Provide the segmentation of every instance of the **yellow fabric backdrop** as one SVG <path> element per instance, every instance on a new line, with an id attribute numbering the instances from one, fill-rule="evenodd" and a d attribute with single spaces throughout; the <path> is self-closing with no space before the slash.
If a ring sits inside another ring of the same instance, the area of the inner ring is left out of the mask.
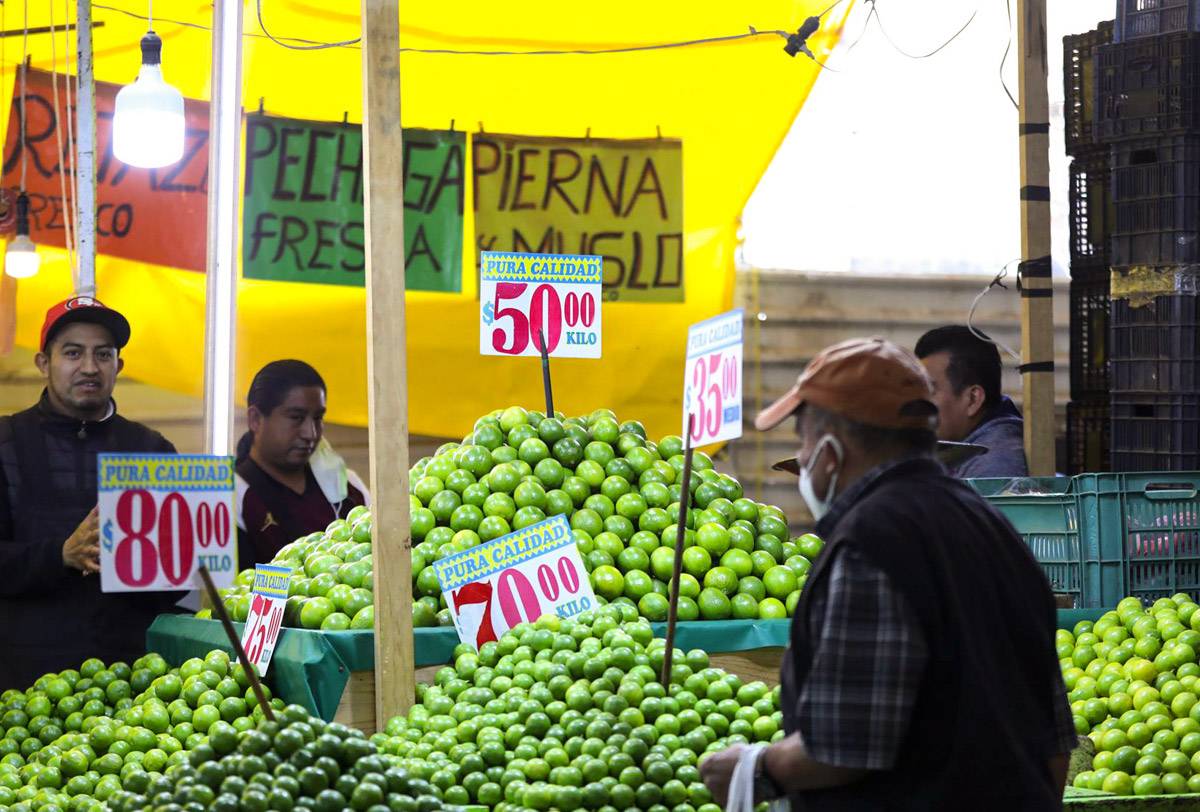
<path id="1" fill-rule="evenodd" d="M 623 416 L 641 418 L 654 433 L 678 432 L 686 326 L 730 307 L 739 213 L 806 97 L 819 71 L 810 59 L 788 59 L 777 35 L 729 43 L 620 55 L 497 57 L 405 53 L 401 59 L 403 124 L 537 135 L 639 138 L 661 135 L 683 139 L 686 300 L 683 304 L 605 304 L 603 361 L 554 360 L 556 406 L 570 413 L 607 405 Z M 621 0 L 585 7 L 546 0 L 517 3 L 404 1 L 401 10 L 401 40 L 404 47 L 502 50 L 603 48 L 676 41 L 766 29 L 792 30 L 827 4 L 810 0 L 748 0 L 738 3 L 694 3 Z M 409 425 L 416 433 L 461 436 L 481 412 L 516 402 L 536 407 L 542 401 L 538 361 L 478 356 L 476 281 L 467 265 L 462 296 L 413 292 L 408 298 Z M 243 280 L 239 285 L 238 390 L 243 394 L 255 370 L 271 359 L 296 356 L 315 364 L 330 385 L 330 421 L 366 425 L 365 291 L 343 287 Z M 126 375 L 199 397 L 203 386 L 204 278 L 202 274 L 99 257 L 98 297 L 127 314 L 135 330 L 126 354 Z M 245 7 L 245 107 L 302 118 L 361 121 L 360 51 L 353 47 L 304 52 L 285 49 L 261 37 L 252 1 Z M 211 36 L 179 23 L 211 24 L 211 9 L 203 0 L 156 0 L 155 27 L 164 40 L 164 74 L 189 97 L 208 98 Z M 94 7 L 97 78 L 118 83 L 133 80 L 138 64 L 137 43 L 147 25 L 115 9 L 145 15 L 145 3 L 112 0 Z M 325 4 L 263 0 L 263 15 L 272 34 L 317 40 L 348 39 L 359 33 L 358 3 L 338 0 Z M 34 347 L 46 307 L 72 292 L 64 251 L 43 248 L 43 271 L 19 285 L 17 343 Z M 849 2 L 828 15 L 810 45 L 822 57 L 835 42 Z M 2 109 L 7 113 L 21 39 L 6 40 Z M 30 37 L 33 66 L 51 70 L 50 36 Z M 31 3 L 30 26 L 49 24 L 49 4 Z M 468 197 L 464 263 L 474 261 L 473 228 Z M 74 18 L 74 0 L 53 1 L 56 22 Z M 8 29 L 21 26 L 19 9 L 8 10 Z M 59 70 L 66 66 L 63 35 L 57 41 Z"/>

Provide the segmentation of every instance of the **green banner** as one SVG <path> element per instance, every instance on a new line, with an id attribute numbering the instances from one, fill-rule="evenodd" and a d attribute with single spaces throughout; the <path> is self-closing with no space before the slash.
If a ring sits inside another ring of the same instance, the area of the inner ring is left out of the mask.
<path id="1" fill-rule="evenodd" d="M 476 251 L 594 255 L 603 256 L 603 300 L 629 302 L 684 302 L 682 144 L 672 139 L 632 140 L 546 138 L 488 134 L 475 134 L 472 140 Z"/>
<path id="2" fill-rule="evenodd" d="M 310 121 L 262 115 L 247 116 L 245 190 L 243 224 L 243 271 L 245 278 L 363 286 L 365 274 L 362 134 L 359 125 Z M 465 136 L 462 132 L 406 129 L 404 135 L 405 244 L 404 248 L 407 289 L 461 293 Z"/>

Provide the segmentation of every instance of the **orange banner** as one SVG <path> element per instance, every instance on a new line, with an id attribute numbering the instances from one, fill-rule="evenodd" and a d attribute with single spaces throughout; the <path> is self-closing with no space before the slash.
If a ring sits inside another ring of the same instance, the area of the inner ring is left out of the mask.
<path id="1" fill-rule="evenodd" d="M 206 234 L 209 103 L 185 99 L 187 134 L 183 160 L 163 169 L 142 169 L 129 166 L 116 159 L 112 151 L 112 117 L 118 85 L 96 81 L 97 135 L 96 171 L 97 193 L 96 227 L 99 252 L 131 260 L 203 272 L 206 264 Z M 21 101 L 21 76 L 18 70 L 5 145 L 2 182 L 10 208 L 15 200 L 23 174 L 30 201 L 30 235 L 35 243 L 65 247 L 65 211 L 73 210 L 69 182 L 64 203 L 60 156 L 69 153 L 65 118 L 67 107 L 66 76 L 58 76 L 58 103 L 56 107 L 51 73 L 29 69 L 25 83 L 23 117 Z M 0 233 L 12 233 L 16 221 L 9 217 L 0 222 Z M 20 128 L 25 122 L 24 149 Z"/>

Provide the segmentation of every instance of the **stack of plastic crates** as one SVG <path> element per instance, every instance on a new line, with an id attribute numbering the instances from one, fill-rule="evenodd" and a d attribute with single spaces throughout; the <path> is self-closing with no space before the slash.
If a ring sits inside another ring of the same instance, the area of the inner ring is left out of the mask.
<path id="1" fill-rule="evenodd" d="M 1112 41 L 1113 22 L 1104 22 L 1095 31 L 1064 37 L 1064 75 L 1066 139 L 1067 151 L 1071 156 L 1069 197 L 1070 219 L 1070 315 L 1071 399 L 1067 412 L 1067 442 L 1070 473 L 1107 471 L 1109 450 L 1109 361 L 1108 338 L 1110 245 L 1115 211 L 1110 192 L 1110 155 L 1108 147 L 1097 142 L 1099 121 L 1096 115 L 1098 50 Z"/>
<path id="2" fill-rule="evenodd" d="M 1111 270 L 1107 346 L 1110 393 L 1110 462 L 1112 471 L 1184 471 L 1200 469 L 1200 304 L 1197 281 L 1200 276 L 1200 32 L 1200 0 L 1119 0 L 1113 43 L 1097 46 L 1094 64 L 1095 103 L 1089 129 L 1095 142 L 1110 149 L 1112 219 L 1109 249 Z"/>

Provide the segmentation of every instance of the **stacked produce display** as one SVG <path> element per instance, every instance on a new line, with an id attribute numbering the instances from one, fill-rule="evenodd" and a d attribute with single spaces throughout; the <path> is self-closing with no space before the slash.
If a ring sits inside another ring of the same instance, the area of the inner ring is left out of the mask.
<path id="1" fill-rule="evenodd" d="M 203 659 L 190 659 L 174 670 L 158 654 L 149 654 L 130 665 L 87 660 L 80 668 L 44 677 L 25 691 L 7 690 L 0 698 L 0 809 L 44 812 L 110 810 L 217 810 L 366 809 L 382 804 L 384 808 L 431 812 L 441 808 L 440 790 L 395 768 L 357 731 L 311 717 L 301 708 L 272 699 L 277 721 L 266 722 L 244 671 L 222 650 L 214 650 Z"/>
<path id="2" fill-rule="evenodd" d="M 1127 597 L 1098 620 L 1079 622 L 1072 631 L 1058 630 L 1056 643 L 1077 731 L 1090 736 L 1096 750 L 1091 769 L 1077 774 L 1073 786 L 1128 795 L 1200 793 L 1200 665 L 1200 607 L 1190 596 L 1180 593 L 1145 608 L 1137 598 Z"/>
<path id="3" fill-rule="evenodd" d="M 683 441 L 675 435 L 649 442 L 639 421 L 619 422 L 612 412 L 601 408 L 586 417 L 568 418 L 512 407 L 482 417 L 462 443 L 445 443 L 433 457 L 421 459 L 411 468 L 414 617 L 415 626 L 452 625 L 432 562 L 559 514 L 568 516 L 595 593 L 602 601 L 634 605 L 641 616 L 653 621 L 666 620 L 680 502 Z M 715 472 L 708 454 L 695 453 L 680 590 L 680 620 L 790 618 L 821 542 L 810 534 L 791 541 L 782 510 L 747 499 L 735 478 Z M 272 563 L 293 568 L 286 625 L 328 630 L 373 628 L 371 517 L 363 509 L 281 549 Z M 254 570 L 244 570 L 224 599 L 234 620 L 245 620 Z"/>
<path id="4" fill-rule="evenodd" d="M 698 763 L 703 755 L 737 743 L 775 741 L 783 736 L 778 691 L 711 667 L 704 651 L 674 652 L 669 689 L 658 681 L 666 647 L 631 605 L 603 607 L 568 621 L 549 616 L 518 626 L 477 652 L 462 646 L 453 666 L 440 669 L 433 685 L 420 687 L 420 702 L 405 716 L 393 718 L 373 741 L 411 774 L 423 777 L 442 790 L 447 802 L 488 806 L 498 812 L 639 809 L 649 812 L 720 812 L 699 778 Z"/>

